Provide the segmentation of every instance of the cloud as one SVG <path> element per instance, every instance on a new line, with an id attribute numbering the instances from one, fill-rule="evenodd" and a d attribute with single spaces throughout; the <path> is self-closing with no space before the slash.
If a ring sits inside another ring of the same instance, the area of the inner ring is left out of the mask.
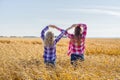
<path id="1" fill-rule="evenodd" d="M 120 10 L 120 7 L 118 6 L 93 6 L 92 8 L 102 9 L 113 10 Z"/>
<path id="2" fill-rule="evenodd" d="M 99 9 L 101 8 L 84 8 L 76 9 L 78 8 L 72 9 L 60 9 L 60 11 L 64 11 L 75 12 L 82 12 L 86 13 L 99 14 L 103 14 L 115 16 L 120 17 L 120 10 L 116 10 L 114 9 L 115 7 L 111 9 L 111 10 L 106 8 L 105 10 L 105 6 L 104 8 Z"/>

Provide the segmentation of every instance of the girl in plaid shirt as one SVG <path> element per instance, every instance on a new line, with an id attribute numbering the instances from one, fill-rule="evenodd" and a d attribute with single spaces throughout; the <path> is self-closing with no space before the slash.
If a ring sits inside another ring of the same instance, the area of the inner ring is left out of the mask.
<path id="1" fill-rule="evenodd" d="M 44 53 L 43 57 L 44 59 L 44 63 L 47 65 L 51 64 L 55 66 L 56 54 L 56 46 L 57 42 L 61 39 L 65 32 L 65 31 L 59 28 L 54 25 L 48 25 L 50 26 L 46 26 L 41 32 L 41 37 L 44 43 Z M 60 31 L 61 31 L 61 34 L 58 35 L 55 39 L 54 41 L 54 34 L 51 32 L 50 31 L 46 33 L 46 37 L 45 34 L 45 33 L 51 26 L 51 28 L 55 28 Z"/>
<path id="2" fill-rule="evenodd" d="M 66 29 L 68 30 L 74 27 L 75 27 L 74 32 L 74 34 L 69 34 L 71 33 L 66 32 L 66 36 L 69 38 L 70 38 L 69 46 L 68 55 L 72 56 L 71 57 L 71 63 L 72 65 L 76 65 L 76 61 L 79 60 L 84 61 L 84 56 L 85 44 L 85 40 L 87 31 L 87 27 L 86 24 L 73 24 L 70 28 Z"/>

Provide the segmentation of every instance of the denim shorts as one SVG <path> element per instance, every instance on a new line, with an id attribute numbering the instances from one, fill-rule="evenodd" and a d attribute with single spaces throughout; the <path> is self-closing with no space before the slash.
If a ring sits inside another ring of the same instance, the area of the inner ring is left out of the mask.
<path id="1" fill-rule="evenodd" d="M 71 54 L 71 64 L 72 64 L 76 61 L 78 60 L 83 61 L 84 61 L 84 54 L 78 54 L 80 55 L 75 54 Z"/>
<path id="2" fill-rule="evenodd" d="M 55 60 L 52 60 L 48 61 L 44 60 L 44 63 L 47 65 L 55 65 Z"/>

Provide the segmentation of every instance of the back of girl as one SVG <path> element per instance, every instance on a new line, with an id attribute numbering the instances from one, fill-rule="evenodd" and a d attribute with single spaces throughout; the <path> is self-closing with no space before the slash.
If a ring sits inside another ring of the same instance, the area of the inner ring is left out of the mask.
<path id="1" fill-rule="evenodd" d="M 69 47 L 68 51 L 68 55 L 72 56 L 71 57 L 71 63 L 72 65 L 76 65 L 76 61 L 81 60 L 79 61 L 84 61 L 84 57 L 85 45 L 85 39 L 87 31 L 87 26 L 84 24 L 76 24 L 72 25 L 70 28 L 66 29 L 68 30 L 72 28 L 75 27 L 74 32 L 74 34 L 71 34 L 67 32 L 66 34 L 68 37 L 69 39 L 70 37 Z"/>
<path id="2" fill-rule="evenodd" d="M 57 42 L 61 39 L 65 32 L 66 31 L 62 30 L 54 25 L 48 25 L 50 26 L 46 26 L 41 32 L 41 37 L 44 43 L 44 55 L 43 53 L 44 63 L 47 65 L 51 65 L 55 66 L 56 56 L 56 46 Z M 50 31 L 46 33 L 46 37 L 45 34 L 45 32 L 50 28 L 48 27 L 55 28 L 61 31 L 61 34 L 58 35 L 54 41 L 54 34 L 51 32 Z"/>

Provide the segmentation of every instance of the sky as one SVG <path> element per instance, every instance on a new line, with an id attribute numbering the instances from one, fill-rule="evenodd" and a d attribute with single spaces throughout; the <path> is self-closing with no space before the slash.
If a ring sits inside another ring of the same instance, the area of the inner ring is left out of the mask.
<path id="1" fill-rule="evenodd" d="M 120 0 L 0 0 L 0 36 L 35 36 L 39 37 L 42 29 L 46 26 L 50 24 L 53 24 L 63 29 L 65 29 L 69 27 L 73 24 L 83 23 L 87 25 L 88 28 L 87 33 L 87 37 L 100 37 L 107 38 L 109 37 L 120 38 Z M 60 32 L 54 29 L 49 29 L 56 35 L 60 34 Z M 73 29 L 68 32 L 73 33 Z"/>

